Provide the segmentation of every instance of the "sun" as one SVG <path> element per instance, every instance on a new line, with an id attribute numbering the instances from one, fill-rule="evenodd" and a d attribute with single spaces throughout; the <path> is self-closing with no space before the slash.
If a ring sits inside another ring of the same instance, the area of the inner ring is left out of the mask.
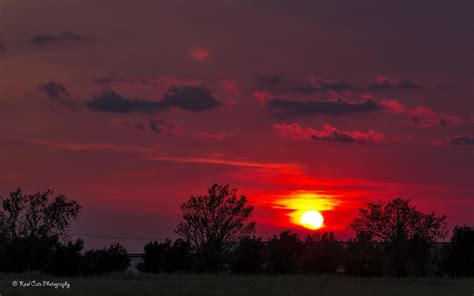
<path id="1" fill-rule="evenodd" d="M 300 218 L 300 224 L 304 227 L 309 229 L 314 230 L 318 229 L 323 225 L 324 219 L 320 212 L 314 210 L 310 210 L 303 213 Z"/>

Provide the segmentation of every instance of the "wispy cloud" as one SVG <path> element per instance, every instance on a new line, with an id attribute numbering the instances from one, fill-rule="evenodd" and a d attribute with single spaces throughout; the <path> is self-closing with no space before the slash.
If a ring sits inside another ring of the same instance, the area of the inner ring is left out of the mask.
<path id="1" fill-rule="evenodd" d="M 265 169 L 272 169 L 276 170 L 291 167 L 298 167 L 293 164 L 282 163 L 262 162 L 257 162 L 236 160 L 216 158 L 188 157 L 181 157 L 159 156 L 147 157 L 151 160 L 162 161 L 167 161 L 187 163 L 201 163 L 206 164 L 219 165 L 239 167 L 260 168 Z"/>
<path id="2" fill-rule="evenodd" d="M 211 157 L 183 156 L 179 156 L 159 155 L 161 151 L 155 147 L 134 146 L 99 143 L 74 143 L 39 139 L 21 138 L 2 138 L 0 141 L 42 145 L 48 146 L 52 148 L 79 152 L 86 151 L 92 152 L 97 151 L 111 151 L 121 153 L 142 155 L 146 159 L 154 161 L 163 161 L 187 163 L 197 163 L 215 165 L 264 169 L 277 170 L 299 169 L 298 165 L 290 163 L 266 162 L 260 162 L 240 160 L 223 158 Z"/>

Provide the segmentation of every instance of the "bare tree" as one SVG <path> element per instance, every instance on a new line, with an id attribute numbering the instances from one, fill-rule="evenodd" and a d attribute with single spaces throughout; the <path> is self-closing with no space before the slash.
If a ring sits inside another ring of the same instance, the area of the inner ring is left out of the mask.
<path id="1" fill-rule="evenodd" d="M 359 214 L 350 225 L 350 228 L 356 232 L 358 237 L 364 237 L 371 241 L 375 241 L 384 242 L 383 246 L 384 252 L 389 261 L 389 273 L 398 276 L 404 276 L 411 275 L 422 276 L 426 275 L 427 269 L 431 254 L 432 244 L 436 239 L 445 237 L 447 233 L 446 215 L 437 216 L 433 213 L 425 214 L 420 211 L 410 204 L 410 200 L 398 198 L 386 203 L 382 202 L 376 203 L 369 203 L 367 207 L 360 209 Z"/>
<path id="2" fill-rule="evenodd" d="M 70 224 L 71 220 L 76 219 L 79 215 L 81 207 L 76 201 L 68 201 L 64 195 L 59 195 L 50 200 L 50 196 L 53 195 L 53 190 L 48 190 L 31 194 L 24 194 L 19 187 L 16 191 L 10 193 L 10 198 L 2 198 L 2 207 L 0 210 L 0 235 L 7 240 L 12 240 L 20 238 L 55 238 L 60 239 L 65 237 L 65 232 Z"/>
<path id="3" fill-rule="evenodd" d="M 248 205 L 247 197 L 243 196 L 237 197 L 237 189 L 229 189 L 229 185 L 222 186 L 215 184 L 208 188 L 208 195 L 197 196 L 193 196 L 185 203 L 181 207 L 183 215 L 183 219 L 178 226 L 176 232 L 186 240 L 190 242 L 198 256 L 198 269 L 215 270 L 220 269 L 224 261 L 224 257 L 235 243 L 239 242 L 242 238 L 253 234 L 255 230 L 255 223 L 248 221 L 252 214 L 253 210 L 253 206 Z"/>
<path id="4" fill-rule="evenodd" d="M 385 202 L 373 203 L 368 203 L 367 207 L 359 209 L 359 216 L 355 218 L 349 227 L 357 233 L 365 233 L 371 236 L 374 240 L 387 242 L 396 240 L 402 237 L 410 239 L 416 236 L 427 241 L 433 241 L 439 238 L 444 238 L 447 234 L 446 215 L 436 216 L 435 213 L 425 214 L 420 211 L 410 204 L 410 200 L 398 198 L 386 203 Z"/>

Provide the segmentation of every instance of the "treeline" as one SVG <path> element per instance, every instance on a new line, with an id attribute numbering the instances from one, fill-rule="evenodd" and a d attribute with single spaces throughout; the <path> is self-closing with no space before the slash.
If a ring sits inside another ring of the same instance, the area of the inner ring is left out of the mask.
<path id="1" fill-rule="evenodd" d="M 253 209 L 244 196 L 237 196 L 236 189 L 214 184 L 204 196 L 193 196 L 181 206 L 183 217 L 176 230 L 180 238 L 174 241 L 151 242 L 144 246 L 143 260 L 137 267 L 140 271 L 150 273 L 183 273 L 226 272 L 241 274 L 286 274 L 290 273 L 307 274 L 343 274 L 353 276 L 437 276 L 474 277 L 474 228 L 469 226 L 457 227 L 453 230 L 450 243 L 445 245 L 435 244 L 438 239 L 446 237 L 446 217 L 419 211 L 406 199 L 395 199 L 389 202 L 370 203 L 360 210 L 359 214 L 348 227 L 356 233 L 356 238 L 346 244 L 339 242 L 331 232 L 313 234 L 302 239 L 290 231 L 284 231 L 266 242 L 255 236 L 255 223 L 249 222 Z M 52 190 L 27 194 L 18 189 L 2 200 L 0 211 L 0 272 L 14 272 L 41 271 L 48 274 L 66 276 L 94 276 L 114 272 L 124 272 L 129 267 L 130 261 L 126 249 L 118 243 L 107 248 L 84 251 L 83 240 L 69 241 L 66 231 L 72 221 L 80 215 L 81 207 L 76 201 L 67 199 L 62 195 L 53 196 Z"/>
<path id="2" fill-rule="evenodd" d="M 141 272 L 156 273 L 175 273 L 228 272 L 239 274 L 336 274 L 366 277 L 395 276 L 399 277 L 408 276 L 438 276 L 469 277 L 474 276 L 474 227 L 455 227 L 450 244 L 443 244 L 433 243 L 425 245 L 414 240 L 386 243 L 370 241 L 365 237 L 359 237 L 346 243 L 338 241 L 332 232 L 319 233 L 300 239 L 297 234 L 290 231 L 284 231 L 266 242 L 257 237 L 244 237 L 228 254 L 221 257 L 220 266 L 213 262 L 203 262 L 203 258 L 194 252 L 190 243 L 180 239 L 174 241 L 168 240 L 161 242 L 151 242 L 145 246 L 142 261 L 137 267 Z M 214 269 L 206 268 L 214 265 Z"/>

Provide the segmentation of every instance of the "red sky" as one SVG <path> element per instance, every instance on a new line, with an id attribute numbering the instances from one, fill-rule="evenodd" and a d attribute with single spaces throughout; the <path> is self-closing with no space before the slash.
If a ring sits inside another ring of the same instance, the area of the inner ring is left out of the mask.
<path id="1" fill-rule="evenodd" d="M 82 216 L 72 227 L 71 233 L 93 235 L 85 238 L 87 247 L 100 247 L 120 239 L 131 251 L 139 252 L 148 238 L 175 238 L 174 230 L 179 220 L 179 206 L 193 194 L 202 194 L 214 182 L 236 186 L 255 206 L 257 233 L 266 238 L 287 228 L 304 233 L 309 232 L 290 222 L 291 206 L 302 194 L 322 210 L 325 220 L 324 230 L 334 231 L 342 240 L 352 237 L 347 225 L 364 203 L 400 197 L 409 198 L 422 210 L 448 214 L 450 226 L 473 223 L 474 191 L 474 152 L 473 49 L 472 1 L 389 0 L 381 1 L 161 1 L 139 0 L 15 0 L 0 3 L 0 165 L 0 197 L 20 186 L 27 192 L 49 188 L 80 201 L 84 208 Z"/>

